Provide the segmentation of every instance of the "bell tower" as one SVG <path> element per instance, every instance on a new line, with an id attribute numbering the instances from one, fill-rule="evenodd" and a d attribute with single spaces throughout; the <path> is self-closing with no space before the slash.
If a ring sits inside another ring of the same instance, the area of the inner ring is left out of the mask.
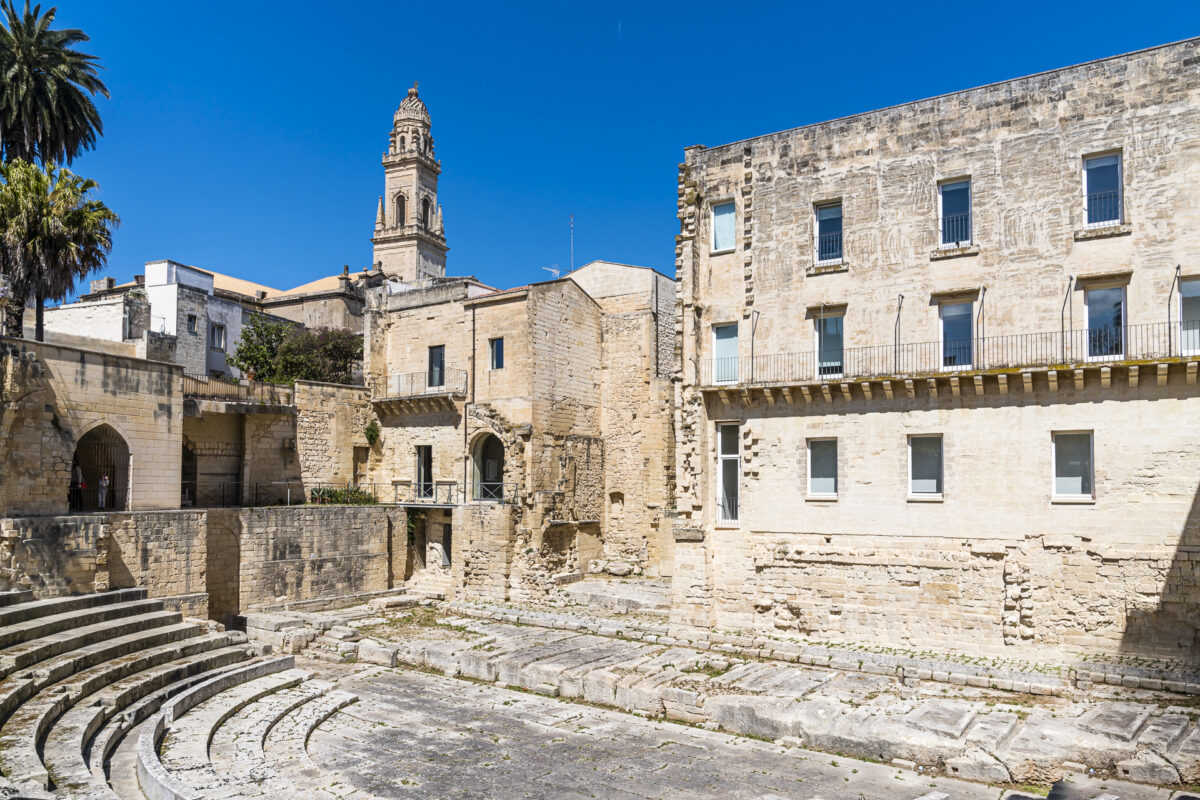
<path id="1" fill-rule="evenodd" d="M 441 207 L 436 200 L 440 163 L 435 159 L 430 116 L 415 83 L 395 113 L 387 151 L 382 158 L 385 175 L 385 191 L 378 204 L 373 239 L 373 263 L 380 265 L 385 275 L 407 282 L 444 276 L 447 250 Z"/>

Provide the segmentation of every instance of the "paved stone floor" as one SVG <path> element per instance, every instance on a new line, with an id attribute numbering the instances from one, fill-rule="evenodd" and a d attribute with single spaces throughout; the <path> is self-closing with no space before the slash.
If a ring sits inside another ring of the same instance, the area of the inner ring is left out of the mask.
<path id="1" fill-rule="evenodd" d="M 320 772 L 345 784 L 341 797 L 370 795 L 390 798 L 797 798 L 801 800 L 948 800 L 1002 797 L 1000 788 L 919 774 L 889 766 L 778 745 L 472 682 L 407 670 L 310 663 L 360 699 L 321 724 L 308 741 L 308 754 Z M 1076 787 L 1078 800 L 1161 800 L 1172 792 L 1116 783 L 1106 785 L 1082 780 Z"/>

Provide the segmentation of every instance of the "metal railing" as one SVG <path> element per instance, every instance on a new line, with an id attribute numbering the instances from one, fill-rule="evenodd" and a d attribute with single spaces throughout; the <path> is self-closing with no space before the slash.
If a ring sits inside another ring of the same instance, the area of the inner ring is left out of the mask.
<path id="1" fill-rule="evenodd" d="M 1087 365 L 1095 363 L 1200 356 L 1200 322 L 1190 321 L 974 338 L 966 340 L 920 342 L 843 349 L 840 373 L 833 373 L 837 360 L 824 351 L 818 360 L 816 352 L 775 354 L 741 358 L 706 359 L 698 363 L 698 379 L 701 386 L 748 384 L 820 383 L 824 381 L 933 374 L 969 369 L 976 370 Z"/>
<path id="2" fill-rule="evenodd" d="M 200 375 L 184 374 L 183 379 L 182 390 L 185 397 L 233 402 L 257 403 L 271 405 L 285 406 L 294 404 L 293 386 L 244 380 L 235 382 L 230 380 Z"/>
<path id="3" fill-rule="evenodd" d="M 820 235 L 817 238 L 817 261 L 820 263 L 840 261 L 843 257 L 842 236 L 842 232 L 838 232 Z"/>
<path id="4" fill-rule="evenodd" d="M 465 394 L 467 390 L 467 374 L 466 370 L 444 369 L 439 372 L 427 371 L 412 373 L 398 373 L 390 375 L 388 382 L 388 398 L 417 397 L 430 395 L 453 394 Z"/>
<path id="5" fill-rule="evenodd" d="M 208 481 L 186 480 L 181 482 L 181 508 L 206 508 L 239 507 L 244 505 L 244 483 L 236 481 Z"/>
<path id="6" fill-rule="evenodd" d="M 404 481 L 393 484 L 391 502 L 404 505 L 459 505 L 463 501 L 461 483 L 453 481 L 415 482 Z"/>
<path id="7" fill-rule="evenodd" d="M 967 213 L 947 215 L 943 216 L 941 222 L 941 241 L 943 245 L 965 244 L 971 242 L 971 214 Z"/>
<path id="8" fill-rule="evenodd" d="M 1121 194 L 1119 190 L 1088 194 L 1086 198 L 1087 214 L 1087 225 L 1119 224 L 1121 219 Z"/>

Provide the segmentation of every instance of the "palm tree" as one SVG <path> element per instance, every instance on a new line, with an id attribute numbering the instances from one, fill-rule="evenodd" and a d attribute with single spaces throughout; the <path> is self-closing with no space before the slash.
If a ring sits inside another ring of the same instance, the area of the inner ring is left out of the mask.
<path id="1" fill-rule="evenodd" d="M 0 0 L 4 24 L 0 26 L 0 159 L 6 162 L 16 159 L 32 162 L 70 164 L 82 151 L 92 148 L 103 131 L 99 113 L 91 99 L 97 94 L 109 97 L 108 90 L 98 76 L 97 57 L 75 50 L 73 46 L 90 38 L 78 29 L 50 30 L 57 8 L 51 8 L 43 16 L 40 5 L 31 8 L 28 0 L 20 12 L 13 0 Z"/>
<path id="2" fill-rule="evenodd" d="M 23 160 L 0 166 L 0 267 L 11 281 L 13 297 L 19 300 L 33 296 L 36 303 L 36 340 L 43 340 L 43 308 L 46 300 L 62 300 L 73 291 L 76 281 L 104 266 L 112 246 L 112 235 L 119 222 L 117 215 L 101 202 L 88 197 L 98 184 L 49 163 L 44 170 Z M 21 335 L 24 307 L 19 305 L 8 317 L 8 335 Z"/>

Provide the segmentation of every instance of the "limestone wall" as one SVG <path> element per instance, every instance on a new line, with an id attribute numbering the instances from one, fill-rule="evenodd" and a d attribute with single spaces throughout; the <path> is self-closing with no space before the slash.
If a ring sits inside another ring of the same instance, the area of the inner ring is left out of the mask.
<path id="1" fill-rule="evenodd" d="M 589 297 L 571 280 L 532 286 L 529 315 L 534 354 L 532 392 L 534 427 L 559 436 L 573 435 L 594 436 L 599 434 L 601 335 L 601 311 L 597 303 Z"/>
<path id="2" fill-rule="evenodd" d="M 245 611 L 274 603 L 390 589 L 396 579 L 392 554 L 397 551 L 402 554 L 404 545 L 396 539 L 406 536 L 403 514 L 394 509 L 376 506 L 348 507 L 306 507 L 209 510 L 209 518 L 237 531 L 240 548 L 240 607 Z"/>
<path id="3" fill-rule="evenodd" d="M 97 581 L 97 561 L 105 531 L 105 515 L 88 516 L 54 516 L 0 519 L 0 585 L 5 589 L 33 589 L 36 597 L 50 597 L 91 592 L 104 589 L 104 580 Z"/>
<path id="4" fill-rule="evenodd" d="M 208 616 L 207 592 L 213 574 L 207 563 L 207 519 L 204 511 L 171 511 L 104 515 L 104 535 L 97 590 L 140 587 L 146 588 L 150 597 L 188 597 L 181 609 L 186 615 L 204 618 Z M 236 564 L 226 564 L 225 568 L 236 573 Z"/>
<path id="5" fill-rule="evenodd" d="M 306 486 L 320 482 L 345 483 L 354 480 L 354 447 L 368 447 L 365 431 L 372 418 L 368 388 L 302 381 L 296 381 L 295 386 L 295 402 L 298 412 L 296 419 L 296 447 L 299 454 L 299 476 Z"/>
<path id="6" fill-rule="evenodd" d="M 4 377 L 0 389 L 0 439 L 6 444 L 0 458 L 0 515 L 57 514 L 67 512 L 71 465 L 76 443 L 86 432 L 107 424 L 122 437 L 130 450 L 128 507 L 134 510 L 179 507 L 182 410 L 179 366 L 24 340 L 4 339 L 0 341 L 0 360 Z"/>

